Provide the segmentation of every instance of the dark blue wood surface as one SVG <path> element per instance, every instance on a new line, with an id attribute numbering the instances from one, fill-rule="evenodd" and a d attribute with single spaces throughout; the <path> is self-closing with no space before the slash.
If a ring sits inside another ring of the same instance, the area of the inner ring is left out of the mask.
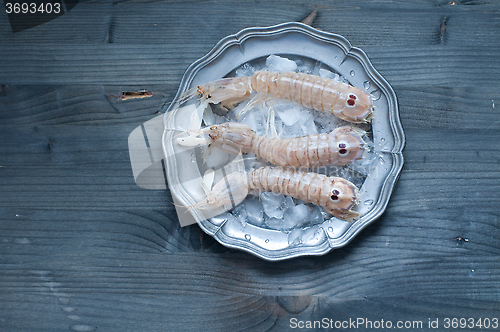
<path id="1" fill-rule="evenodd" d="M 439 330 L 445 330 L 446 319 L 460 318 L 475 319 L 473 327 L 468 319 L 465 330 L 493 331 L 494 318 L 500 319 L 500 159 L 500 4 L 496 1 L 314 1 L 82 1 L 56 20 L 13 34 L 6 14 L 0 13 L 0 331 L 229 331 L 336 330 L 326 323 L 364 319 L 358 330 L 370 330 L 367 321 L 413 324 L 408 330 L 430 330 L 429 321 L 439 320 Z M 342 35 L 366 52 L 377 70 L 389 81 L 398 96 L 401 118 L 407 139 L 403 172 L 384 215 L 345 247 L 320 257 L 305 257 L 282 262 L 267 262 L 243 252 L 223 247 L 195 226 L 180 228 L 169 191 L 141 189 L 134 184 L 126 139 L 134 128 L 157 115 L 162 106 L 173 99 L 185 68 L 208 52 L 221 38 L 250 26 L 267 26 L 303 19 L 314 10 L 318 13 L 311 26 Z M 112 96 L 145 88 L 155 93 L 151 98 L 117 101 Z M 292 328 L 315 320 L 323 323 L 309 329 Z"/>

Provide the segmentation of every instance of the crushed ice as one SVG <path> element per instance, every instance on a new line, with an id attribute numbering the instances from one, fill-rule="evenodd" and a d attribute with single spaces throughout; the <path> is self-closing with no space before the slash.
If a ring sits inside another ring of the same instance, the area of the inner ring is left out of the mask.
<path id="1" fill-rule="evenodd" d="M 333 217 L 321 207 L 282 195 L 263 191 L 258 197 L 250 196 L 231 212 L 243 226 L 247 224 L 287 232 L 290 245 L 311 245 L 324 240 L 325 232 L 318 225 Z M 281 138 L 289 138 L 320 133 L 327 133 L 346 123 L 329 114 L 305 108 L 291 101 L 273 99 L 271 102 L 256 106 L 237 119 L 236 116 L 246 103 L 242 103 L 224 117 L 220 117 L 209 114 L 205 115 L 207 123 L 231 121 L 237 121 L 249 126 L 259 135 L 277 136 Z M 319 62 L 313 67 L 305 65 L 301 60 L 293 60 L 271 54 L 266 60 L 264 68 L 257 65 L 244 64 L 235 71 L 236 76 L 252 76 L 257 70 L 284 71 L 300 71 L 348 83 L 347 79 L 321 66 Z M 354 183 L 359 189 L 373 165 L 375 154 L 369 153 L 367 157 L 351 165 L 342 167 L 334 166 L 327 168 L 321 172 L 331 176 L 340 176 Z M 268 127 L 268 120 L 270 108 L 274 111 L 275 132 Z M 244 164 L 248 167 L 255 167 L 259 165 L 259 161 L 253 160 Z M 253 159 L 254 155 L 250 154 L 246 159 Z"/>
<path id="2" fill-rule="evenodd" d="M 296 62 L 292 60 L 282 57 L 275 55 L 270 55 L 266 60 L 266 65 L 268 69 L 268 70 L 273 71 L 283 72 L 288 71 L 295 71 L 298 67 Z"/>

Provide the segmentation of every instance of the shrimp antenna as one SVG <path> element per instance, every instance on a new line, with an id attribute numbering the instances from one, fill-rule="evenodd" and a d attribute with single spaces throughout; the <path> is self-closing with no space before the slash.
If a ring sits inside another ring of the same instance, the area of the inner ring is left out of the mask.
<path id="1" fill-rule="evenodd" d="M 194 97 L 199 94 L 198 89 L 197 85 L 196 87 L 191 88 L 186 91 L 174 101 L 179 102 L 179 104 L 182 104 L 188 101 Z"/>
<path id="2" fill-rule="evenodd" d="M 197 87 L 193 87 L 185 92 L 180 96 L 178 98 L 171 101 L 166 102 L 162 105 L 162 109 L 166 106 L 177 102 L 180 104 L 182 104 L 186 102 L 195 96 L 196 96 L 197 93 L 193 92 L 196 90 L 197 92 Z"/>
<path id="3" fill-rule="evenodd" d="M 204 205 L 206 204 L 206 201 L 204 200 L 200 202 L 192 205 L 187 206 L 183 205 L 180 205 L 173 203 L 176 207 L 181 208 L 185 208 L 188 210 L 185 212 L 190 212 L 194 209 L 199 209 Z"/>

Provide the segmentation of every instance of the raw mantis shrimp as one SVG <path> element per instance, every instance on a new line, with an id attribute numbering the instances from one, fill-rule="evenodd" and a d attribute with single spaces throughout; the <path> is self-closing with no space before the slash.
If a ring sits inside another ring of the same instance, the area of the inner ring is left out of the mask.
<path id="1" fill-rule="evenodd" d="M 248 103 L 240 114 L 253 107 L 256 103 L 272 96 L 276 98 L 294 101 L 303 106 L 320 111 L 332 113 L 339 118 L 354 123 L 369 123 L 373 114 L 373 104 L 370 95 L 360 89 L 347 84 L 323 77 L 308 74 L 292 72 L 281 72 L 257 71 L 252 76 L 244 77 L 225 78 L 202 85 L 188 91 L 180 98 L 182 102 L 198 94 L 202 96 L 202 103 L 220 104 L 223 109 L 227 110 L 232 109 L 240 102 L 250 97 L 253 91 L 260 93 L 262 97 Z"/>
<path id="2" fill-rule="evenodd" d="M 237 205 L 242 202 L 249 193 L 267 191 L 288 196 L 321 206 L 329 213 L 335 217 L 350 221 L 360 215 L 351 209 L 358 203 L 358 192 L 354 184 L 342 178 L 328 176 L 311 172 L 306 172 L 284 167 L 263 167 L 249 171 L 246 176 L 239 172 L 231 173 L 218 182 L 211 190 L 206 190 L 207 197 L 194 207 L 203 208 L 207 207 L 214 208 L 229 205 Z"/>
<path id="3" fill-rule="evenodd" d="M 179 144 L 189 146 L 207 143 L 231 154 L 238 154 L 240 151 L 245 154 L 252 152 L 270 163 L 284 167 L 310 167 L 334 165 L 345 165 L 362 158 L 366 148 L 366 144 L 362 137 L 365 133 L 362 129 L 346 126 L 340 127 L 328 134 L 324 133 L 293 138 L 283 139 L 259 136 L 249 127 L 243 124 L 235 122 L 229 122 L 200 129 L 197 133 L 208 136 L 207 139 L 191 136 L 177 139 Z"/>

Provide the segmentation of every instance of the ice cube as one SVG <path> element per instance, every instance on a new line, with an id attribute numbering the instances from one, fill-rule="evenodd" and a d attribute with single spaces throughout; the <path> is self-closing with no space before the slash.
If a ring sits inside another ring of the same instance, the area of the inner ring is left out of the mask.
<path id="1" fill-rule="evenodd" d="M 266 215 L 272 218 L 278 218 L 282 219 L 283 217 L 284 212 L 283 209 L 279 208 L 277 209 L 266 212 Z"/>
<path id="2" fill-rule="evenodd" d="M 282 203 L 283 199 L 284 201 L 284 196 L 281 194 L 276 194 L 272 192 L 262 192 L 260 195 L 263 206 L 265 211 L 271 210 L 279 208 Z"/>
<path id="3" fill-rule="evenodd" d="M 308 202 L 298 199 L 294 199 L 294 203 L 296 203 L 293 205 L 308 204 Z"/>
<path id="4" fill-rule="evenodd" d="M 318 224 L 323 222 L 324 221 L 322 213 L 320 207 L 316 206 L 311 211 L 310 219 L 313 224 Z"/>
<path id="5" fill-rule="evenodd" d="M 257 125 L 257 123 L 255 117 L 255 113 L 251 112 L 246 112 L 248 113 L 244 114 L 239 122 L 248 126 L 254 130 L 256 129 Z"/>
<path id="6" fill-rule="evenodd" d="M 253 130 L 259 135 L 263 135 L 266 131 L 267 125 L 268 112 L 268 108 L 260 105 L 249 110 L 240 117 L 237 121 L 248 126 Z"/>
<path id="7" fill-rule="evenodd" d="M 295 226 L 293 227 L 301 227 L 309 223 L 310 219 L 310 208 L 303 204 L 301 204 L 285 210 L 283 220 L 284 218 L 285 223 L 290 224 Z"/>
<path id="8" fill-rule="evenodd" d="M 247 223 L 257 226 L 262 226 L 264 218 L 263 217 L 263 207 L 261 203 L 258 199 L 248 199 L 244 201 L 245 208 L 247 213 Z"/>
<path id="9" fill-rule="evenodd" d="M 314 122 L 314 116 L 308 112 L 306 110 L 301 117 L 301 126 L 302 134 L 305 135 L 311 135 L 316 134 L 318 133 L 316 125 Z"/>
<path id="10" fill-rule="evenodd" d="M 289 218 L 288 219 L 278 218 L 273 218 L 275 217 L 268 219 L 266 222 L 266 224 L 269 228 L 282 231 L 288 231 L 296 227 L 295 221 Z"/>
<path id="11" fill-rule="evenodd" d="M 319 76 L 319 72 L 321 69 L 321 62 L 317 61 L 314 65 L 314 66 L 310 71 L 312 75 Z"/>
<path id="12" fill-rule="evenodd" d="M 310 111 L 313 116 L 315 125 L 316 125 L 318 133 L 329 133 L 333 131 L 334 129 L 343 125 L 342 120 L 339 119 L 333 116 L 329 113 L 319 111 L 311 110 Z"/>
<path id="13" fill-rule="evenodd" d="M 288 107 L 285 107 L 275 108 L 275 110 L 279 117 L 283 122 L 286 126 L 290 126 L 294 125 L 297 121 L 299 121 L 301 117 L 301 110 L 299 106 L 297 105 L 290 105 L 289 103 Z"/>
<path id="14" fill-rule="evenodd" d="M 285 126 L 283 127 L 282 136 L 284 138 L 291 138 L 298 137 L 302 136 L 302 126 L 300 122 L 297 122 L 291 126 Z"/>
<path id="15" fill-rule="evenodd" d="M 283 224 L 283 219 L 281 218 L 277 218 L 273 217 L 266 220 L 265 224 L 270 228 L 272 229 L 279 230 L 282 228 Z"/>
<path id="16" fill-rule="evenodd" d="M 326 240 L 326 235 L 323 229 L 316 226 L 307 229 L 302 233 L 301 238 L 301 244 L 308 246 L 314 246 L 318 245 Z"/>
<path id="17" fill-rule="evenodd" d="M 236 77 L 240 77 L 245 76 L 245 77 L 250 76 L 252 76 L 256 70 L 255 69 L 254 67 L 247 63 L 244 64 L 236 70 Z"/>
<path id="18" fill-rule="evenodd" d="M 302 241 L 301 237 L 303 232 L 303 230 L 298 228 L 296 228 L 289 233 L 288 238 L 288 243 L 291 247 L 292 246 L 300 245 Z"/>
<path id="19" fill-rule="evenodd" d="M 323 68 L 319 69 L 319 76 L 328 78 L 334 80 L 339 81 L 340 76 L 339 75 L 328 70 Z"/>
<path id="20" fill-rule="evenodd" d="M 280 72 L 289 71 L 295 71 L 297 68 L 297 64 L 292 60 L 282 57 L 275 55 L 270 55 L 266 60 L 266 65 L 270 71 L 276 71 Z"/>
<path id="21" fill-rule="evenodd" d="M 286 196 L 283 202 L 283 205 L 282 205 L 284 209 L 291 208 L 295 206 L 296 205 L 292 197 L 288 196 Z"/>
<path id="22" fill-rule="evenodd" d="M 244 204 L 239 204 L 232 212 L 233 216 L 236 217 L 243 226 L 245 226 L 247 221 L 247 212 Z"/>
<path id="23" fill-rule="evenodd" d="M 215 115 L 210 107 L 208 107 L 204 110 L 203 121 L 205 126 L 210 126 L 216 123 L 216 120 Z"/>
<path id="24" fill-rule="evenodd" d="M 265 213 L 270 217 L 282 218 L 283 214 L 283 210 L 281 208 L 282 204 L 284 200 L 284 196 L 281 194 L 277 194 L 270 192 L 264 192 L 260 194 L 262 202 L 263 208 Z"/>

